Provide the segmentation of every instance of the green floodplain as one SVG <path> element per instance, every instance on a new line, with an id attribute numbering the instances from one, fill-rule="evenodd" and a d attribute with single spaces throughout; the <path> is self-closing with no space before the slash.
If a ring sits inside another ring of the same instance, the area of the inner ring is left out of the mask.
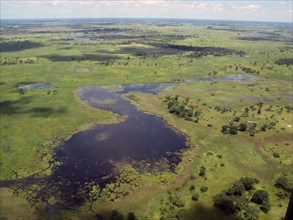
<path id="1" fill-rule="evenodd" d="M 85 20 L 1 20 L 1 94 L 0 101 L 1 125 L 0 196 L 1 200 L 0 219 L 165 219 L 203 219 L 258 219 L 269 220 L 284 219 L 293 184 L 292 159 L 293 96 L 292 91 L 293 57 L 292 28 L 290 23 L 232 22 L 227 21 L 106 19 Z M 163 118 L 168 125 L 188 139 L 188 147 L 180 152 L 181 161 L 173 171 L 161 170 L 154 172 L 138 171 L 129 163 L 122 163 L 117 166 L 117 180 L 101 188 L 93 183 L 84 202 L 80 205 L 55 208 L 61 199 L 57 194 L 44 197 L 36 195 L 41 184 L 29 183 L 30 178 L 49 177 L 59 165 L 53 159 L 54 152 L 75 133 L 87 130 L 96 124 L 112 124 L 125 120 L 113 112 L 92 108 L 81 101 L 77 94 L 80 88 L 86 86 L 105 86 L 116 89 L 125 84 L 149 84 L 166 82 L 181 82 L 176 86 L 155 94 L 136 92 L 127 93 L 124 98 L 130 101 L 140 110 Z M 243 82 L 225 80 L 221 81 L 188 81 L 202 78 L 225 77 L 239 74 L 253 78 Z M 26 84 L 47 83 L 52 88 L 29 88 Z M 23 187 L 22 180 L 27 180 L 30 187 Z M 8 185 L 9 181 L 17 183 Z"/>

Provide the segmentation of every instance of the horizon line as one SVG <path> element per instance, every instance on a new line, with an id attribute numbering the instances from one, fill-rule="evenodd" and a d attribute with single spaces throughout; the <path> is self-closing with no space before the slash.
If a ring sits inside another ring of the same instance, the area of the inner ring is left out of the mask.
<path id="1" fill-rule="evenodd" d="M 77 19 L 138 19 L 142 20 L 143 19 L 147 19 L 152 20 L 150 19 L 163 20 L 194 20 L 213 21 L 229 21 L 248 22 L 254 22 L 273 23 L 291 23 L 292 25 L 293 20 L 291 21 L 280 21 L 272 20 L 268 21 L 262 20 L 252 20 L 224 19 L 217 19 L 197 18 L 176 18 L 168 17 L 164 18 L 150 17 L 144 17 L 146 18 L 140 17 L 81 17 L 73 18 L 75 17 L 61 18 L 1 18 L 0 16 L 0 20 L 57 20 L 72 19 L 70 20 Z"/>

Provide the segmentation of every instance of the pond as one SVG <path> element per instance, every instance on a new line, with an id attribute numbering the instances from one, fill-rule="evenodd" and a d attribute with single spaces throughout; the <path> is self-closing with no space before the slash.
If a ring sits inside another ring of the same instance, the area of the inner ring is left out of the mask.
<path id="1" fill-rule="evenodd" d="M 248 82 L 257 78 L 257 77 L 251 75 L 241 74 L 236 74 L 232 75 L 224 77 L 216 77 L 202 78 L 196 79 L 186 80 L 186 82 L 217 82 L 226 81 L 243 82 Z"/>
<path id="2" fill-rule="evenodd" d="M 50 161 L 52 173 L 48 176 L 40 174 L 36 174 L 23 178 L 19 178 L 10 180 L 0 181 L 0 187 L 12 187 L 27 193 L 27 199 L 32 205 L 44 207 L 47 211 L 52 210 L 56 211 L 66 208 L 76 208 L 90 200 L 89 194 L 93 185 L 98 185 L 103 189 L 107 184 L 115 182 L 119 174 L 116 168 L 121 166 L 121 164 L 131 164 L 139 173 L 152 172 L 150 173 L 164 171 L 173 172 L 181 160 L 180 154 L 180 150 L 187 147 L 187 139 L 173 128 L 167 125 L 165 121 L 160 117 L 145 113 L 139 110 L 126 99 L 122 96 L 129 90 L 112 90 L 100 87 L 84 87 L 78 90 L 78 95 L 83 102 L 92 107 L 111 111 L 123 116 L 124 120 L 120 123 L 103 125 L 98 123 L 91 129 L 77 133 L 55 150 L 51 161 Z M 53 204 L 45 203 L 49 198 L 53 198 Z"/>
<path id="3" fill-rule="evenodd" d="M 47 184 L 51 186 L 50 188 L 61 193 L 61 197 L 66 204 L 75 205 L 82 204 L 87 197 L 88 191 L 86 185 L 93 182 L 102 188 L 107 184 L 115 181 L 116 177 L 115 168 L 118 164 L 132 164 L 135 169 L 140 172 L 169 171 L 173 171 L 181 160 L 177 151 L 186 147 L 186 138 L 167 125 L 162 118 L 139 111 L 127 100 L 122 97 L 123 92 L 110 90 L 100 87 L 84 87 L 79 90 L 78 94 L 81 100 L 92 107 L 108 110 L 116 113 L 122 116 L 127 116 L 123 122 L 115 124 L 97 125 L 89 130 L 80 132 L 74 135 L 59 148 L 55 152 L 54 161 L 60 162 L 60 165 L 54 169 L 52 175 L 47 178 Z M 144 169 L 146 164 L 148 164 L 148 170 Z"/>
<path id="4" fill-rule="evenodd" d="M 48 83 L 38 82 L 40 83 L 32 83 L 19 86 L 18 85 L 18 89 L 48 89 L 53 87 L 52 84 Z"/>

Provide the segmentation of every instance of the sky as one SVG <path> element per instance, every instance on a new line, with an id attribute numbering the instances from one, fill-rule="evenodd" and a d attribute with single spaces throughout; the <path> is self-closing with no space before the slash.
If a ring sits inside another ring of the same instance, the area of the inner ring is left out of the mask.
<path id="1" fill-rule="evenodd" d="M 276 0 L 272 1 L 260 0 L 251 1 L 247 0 L 236 0 L 224 1 L 218 0 L 210 1 L 204 0 L 200 1 L 188 0 L 1 0 L 1 19 L 39 18 L 169 18 L 192 19 L 206 19 L 237 20 L 260 21 L 273 21 L 292 22 L 292 18 L 293 0 Z"/>

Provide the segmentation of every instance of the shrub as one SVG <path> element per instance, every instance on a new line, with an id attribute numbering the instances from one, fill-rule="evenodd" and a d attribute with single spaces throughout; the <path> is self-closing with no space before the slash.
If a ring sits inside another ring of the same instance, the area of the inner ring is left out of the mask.
<path id="1" fill-rule="evenodd" d="M 196 191 L 195 190 L 195 186 L 193 185 L 192 185 L 189 187 L 189 191 L 192 192 Z"/>
<path id="2" fill-rule="evenodd" d="M 253 189 L 254 189 L 254 184 L 259 183 L 259 180 L 255 178 L 245 177 L 243 178 L 241 178 L 240 181 L 243 185 L 246 191 Z"/>
<path id="3" fill-rule="evenodd" d="M 269 202 L 265 202 L 265 204 L 264 202 L 260 208 L 262 212 L 263 210 L 264 213 L 268 213 L 270 209 L 270 206 Z"/>
<path id="4" fill-rule="evenodd" d="M 258 190 L 256 191 L 255 191 L 251 199 L 251 202 L 261 205 L 266 204 L 264 203 L 268 203 L 269 197 L 268 193 L 264 190 Z"/>
<path id="5" fill-rule="evenodd" d="M 128 215 L 128 220 L 136 220 L 136 217 L 134 213 L 133 212 L 129 212 Z"/>
<path id="6" fill-rule="evenodd" d="M 110 219 L 113 220 L 123 220 L 124 219 L 123 215 L 116 210 L 114 210 L 111 212 L 111 216 Z"/>
<path id="7" fill-rule="evenodd" d="M 220 209 L 226 213 L 227 214 L 233 214 L 239 211 L 240 210 L 238 206 L 236 204 L 233 198 L 225 195 L 224 194 L 220 194 L 216 196 L 215 196 L 213 200 L 214 200 L 214 205 L 215 207 Z"/>
<path id="8" fill-rule="evenodd" d="M 229 132 L 230 134 L 235 135 L 238 133 L 238 127 L 236 126 L 231 126 Z"/>
<path id="9" fill-rule="evenodd" d="M 259 212 L 257 208 L 251 206 L 247 206 L 245 209 L 244 215 L 245 219 L 250 220 L 257 220 L 259 216 Z"/>
<path id="10" fill-rule="evenodd" d="M 200 189 L 201 192 L 207 192 L 208 191 L 208 187 L 204 186 L 203 185 Z"/>
<path id="11" fill-rule="evenodd" d="M 194 193 L 191 198 L 193 202 L 194 201 L 198 201 L 199 197 L 199 194 L 198 193 Z"/>
<path id="12" fill-rule="evenodd" d="M 199 174 L 199 176 L 204 177 L 206 173 L 206 168 L 203 166 L 201 166 Z"/>
<path id="13" fill-rule="evenodd" d="M 240 117 L 236 116 L 237 117 L 234 117 L 233 121 L 238 122 L 240 121 Z"/>
<path id="14" fill-rule="evenodd" d="M 239 130 L 242 131 L 246 131 L 247 129 L 247 124 L 245 123 L 240 123 L 239 126 Z"/>
<path id="15" fill-rule="evenodd" d="M 279 158 L 280 156 L 280 154 L 276 152 L 273 152 L 273 156 L 276 158 Z"/>
<path id="16" fill-rule="evenodd" d="M 175 196 L 171 196 L 170 195 L 169 200 L 174 206 L 179 207 L 184 207 L 185 205 L 185 204 L 179 197 Z"/>
<path id="17" fill-rule="evenodd" d="M 283 176 L 282 176 L 278 178 L 275 183 L 275 187 L 280 188 L 287 192 L 291 192 L 292 188 L 292 186 L 289 182 L 287 177 Z"/>
<path id="18" fill-rule="evenodd" d="M 224 125 L 223 124 L 222 129 L 221 131 L 226 134 L 228 133 L 229 127 L 228 125 Z"/>
<path id="19" fill-rule="evenodd" d="M 290 193 L 282 191 L 283 192 L 279 192 L 275 195 L 280 199 L 282 200 L 286 199 L 290 199 Z"/>
<path id="20" fill-rule="evenodd" d="M 243 184 L 241 183 L 243 182 L 237 182 L 233 184 L 232 187 L 227 190 L 226 195 L 231 195 L 240 196 L 245 192 L 245 188 Z"/>

